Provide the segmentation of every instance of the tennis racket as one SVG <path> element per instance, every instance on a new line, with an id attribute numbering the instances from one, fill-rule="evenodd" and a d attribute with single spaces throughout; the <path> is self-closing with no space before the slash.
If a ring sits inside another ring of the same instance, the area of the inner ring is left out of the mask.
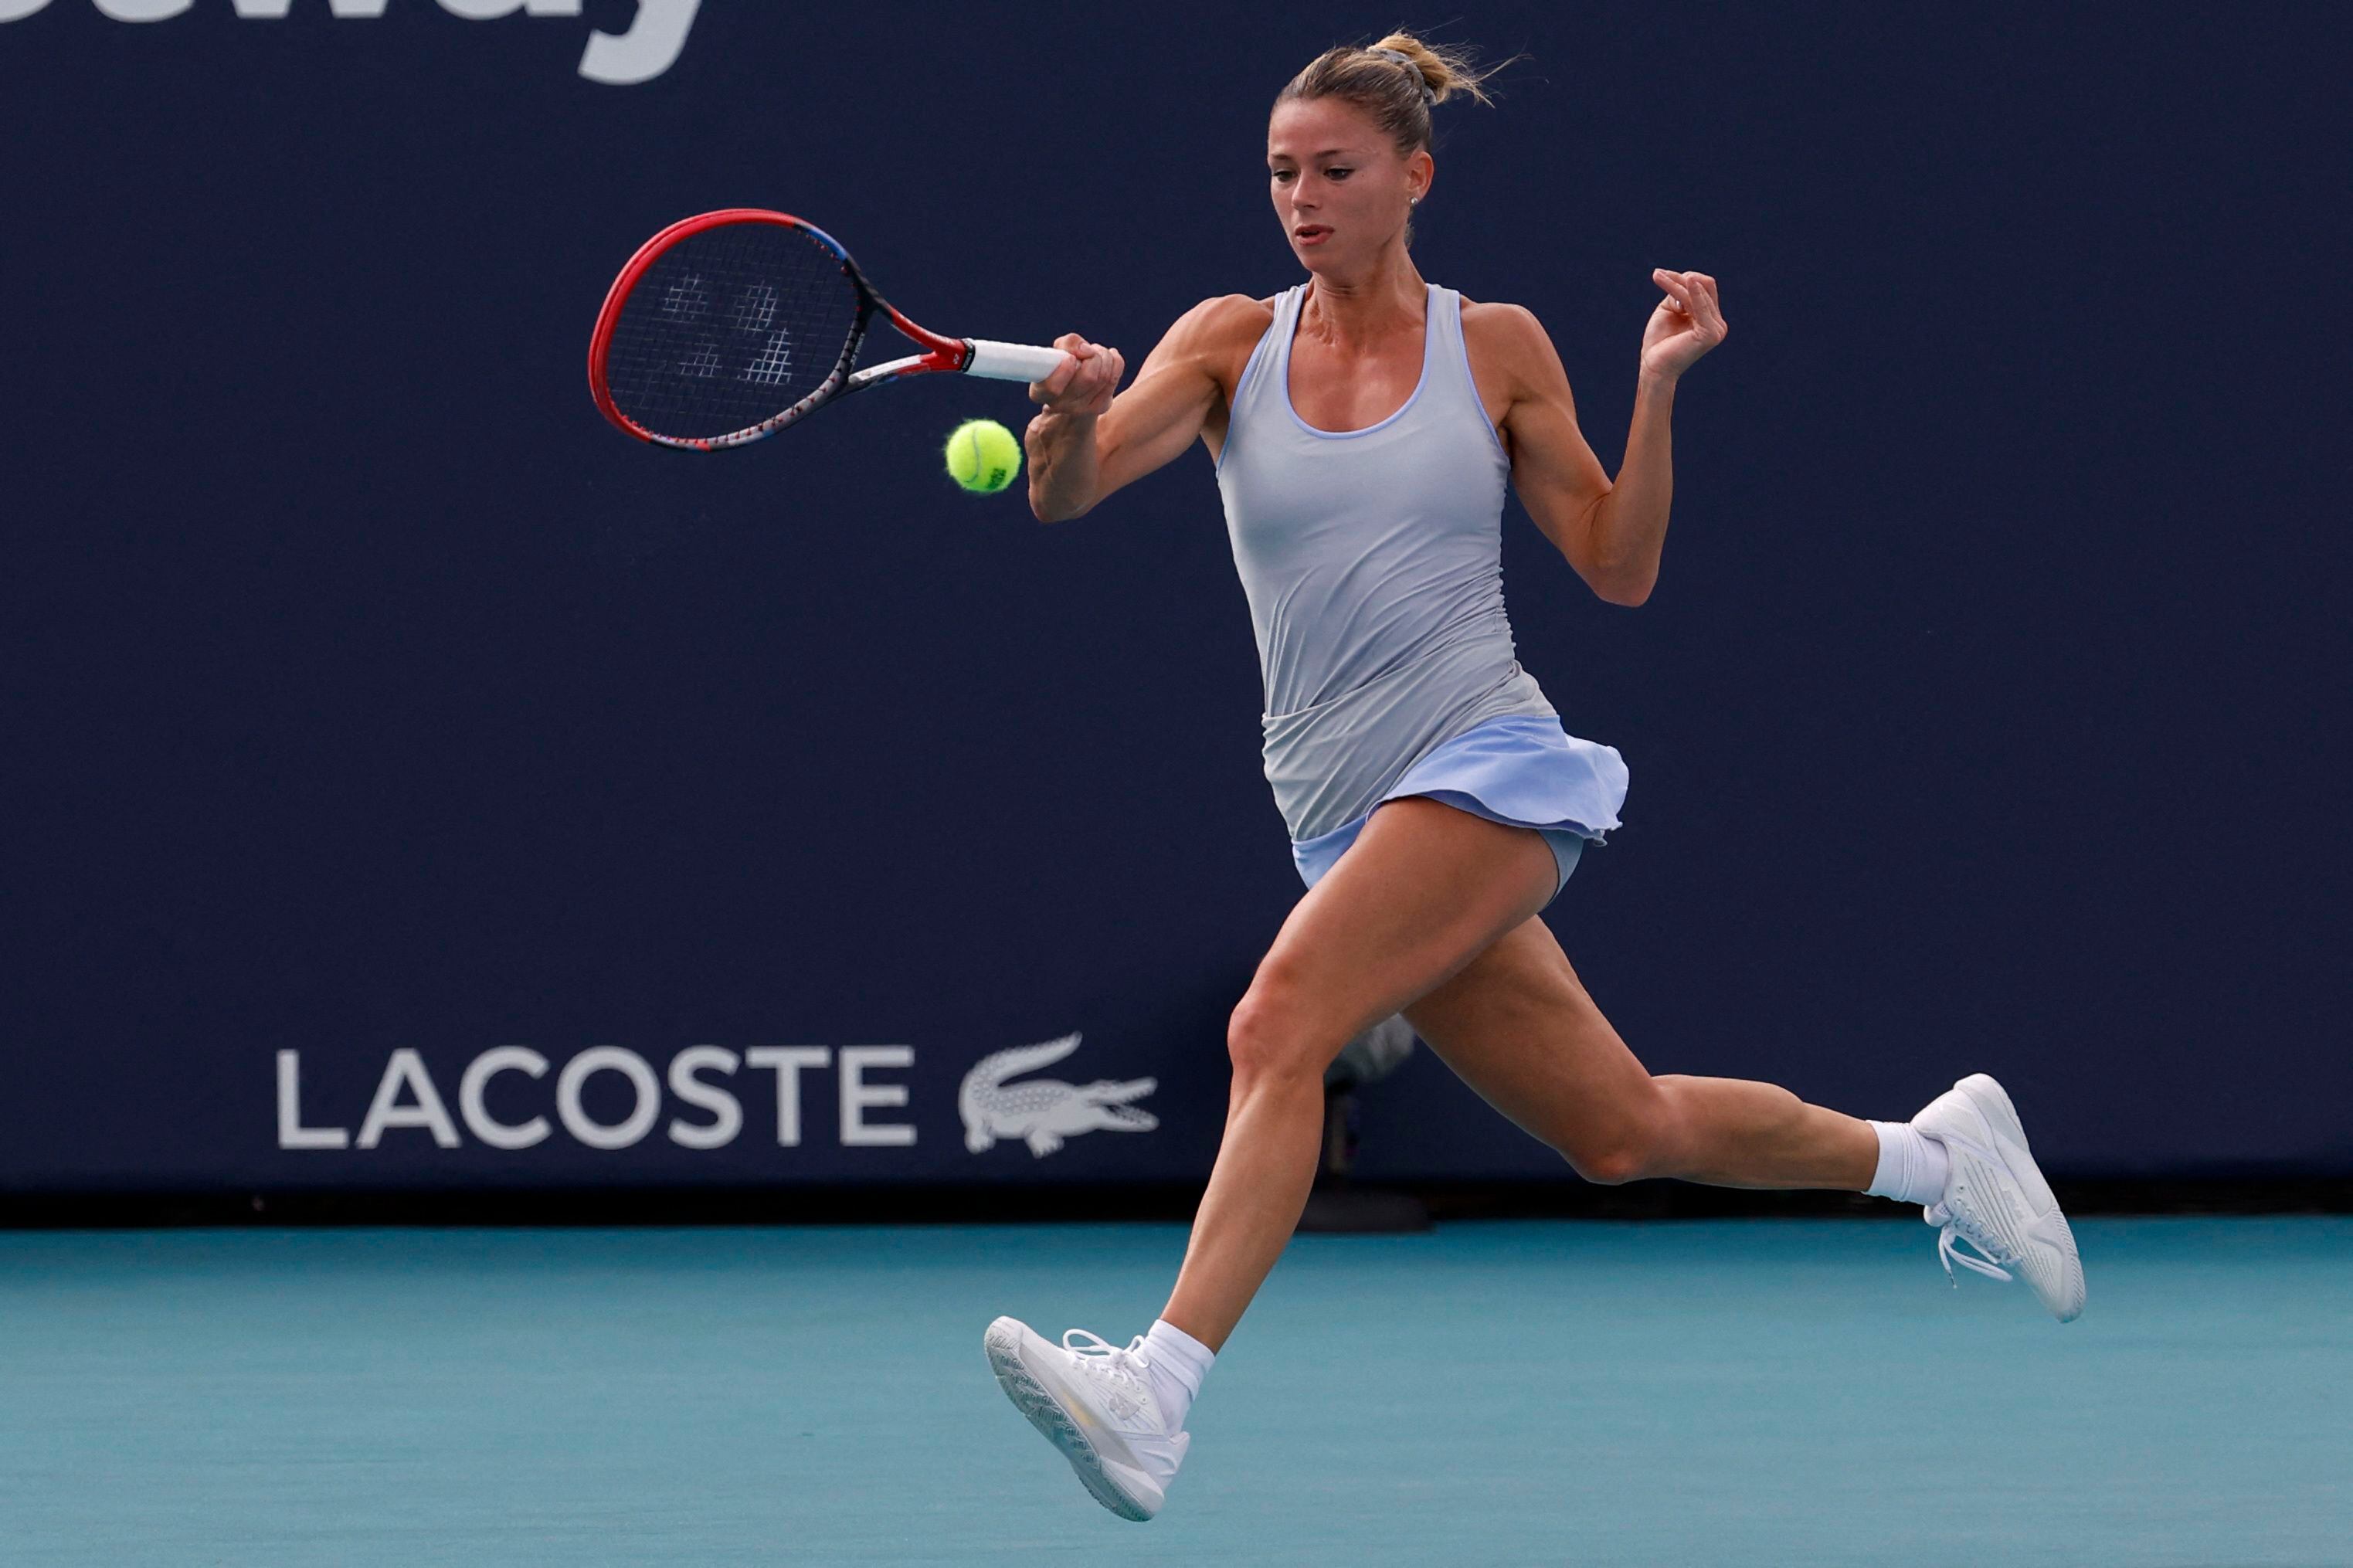
<path id="1" fill-rule="evenodd" d="M 871 386 L 933 373 L 962 373 L 997 380 L 1036 382 L 1052 374 L 1069 356 L 1053 348 L 944 337 L 916 324 L 882 299 L 839 243 L 812 224 L 783 213 L 739 207 L 703 214 L 675 223 L 648 241 L 621 270 L 598 314 L 589 354 L 589 378 L 596 405 L 617 426 L 638 438 L 676 450 L 714 452 L 744 446 L 772 434 L 831 402 Z M 923 352 L 858 370 L 852 367 L 877 312 Z"/>

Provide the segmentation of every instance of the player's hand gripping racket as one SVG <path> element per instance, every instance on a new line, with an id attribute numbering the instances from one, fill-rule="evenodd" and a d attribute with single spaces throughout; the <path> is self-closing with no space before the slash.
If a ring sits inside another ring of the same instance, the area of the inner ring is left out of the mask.
<path id="1" fill-rule="evenodd" d="M 838 241 L 812 225 L 781 212 L 729 208 L 681 220 L 648 240 L 616 279 L 598 316 L 588 357 L 592 392 L 601 412 L 630 436 L 675 449 L 716 452 L 756 441 L 842 396 L 879 384 L 930 373 L 957 373 L 1024 383 L 1047 378 L 1069 357 L 1053 348 L 944 337 L 919 327 L 881 298 Z M 876 311 L 925 352 L 859 370 L 852 367 Z"/>

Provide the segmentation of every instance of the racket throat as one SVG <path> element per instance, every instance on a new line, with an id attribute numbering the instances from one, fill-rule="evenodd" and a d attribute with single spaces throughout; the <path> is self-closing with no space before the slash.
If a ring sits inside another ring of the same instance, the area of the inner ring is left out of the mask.
<path id="1" fill-rule="evenodd" d="M 885 362 L 859 370 L 849 379 L 849 390 L 860 390 L 881 382 L 892 381 L 910 374 L 961 371 L 970 357 L 969 349 L 959 343 L 957 351 L 936 351 Z"/>

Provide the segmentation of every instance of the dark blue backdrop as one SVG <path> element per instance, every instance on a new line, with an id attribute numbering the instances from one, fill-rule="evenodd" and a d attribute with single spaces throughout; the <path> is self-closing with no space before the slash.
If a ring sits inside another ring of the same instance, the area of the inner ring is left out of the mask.
<path id="1" fill-rule="evenodd" d="M 704 0 L 673 66 L 634 86 L 579 75 L 590 30 L 627 31 L 633 0 L 473 22 L 406 0 L 373 20 L 216 1 L 140 25 L 61 0 L 0 28 L 10 870 L 0 1183 L 9 1187 L 1157 1177 L 1206 1173 L 1223 1106 L 1222 1018 L 1298 889 L 1256 760 L 1257 669 L 1206 458 L 1198 452 L 1068 527 L 949 489 L 932 453 L 958 418 L 1024 416 L 1018 388 L 922 384 L 855 403 L 736 457 L 668 458 L 605 427 L 584 390 L 586 329 L 612 271 L 653 228 L 706 206 L 776 205 L 823 221 L 919 321 L 1034 342 L 1073 329 L 1141 355 L 1201 296 L 1282 289 L 1297 272 L 1266 205 L 1259 140 L 1272 91 L 1315 51 L 1388 21 L 1338 5 L 829 7 Z M 1550 915 L 1595 994 L 1653 1068 L 1770 1078 L 1859 1114 L 1905 1115 L 1965 1069 L 2003 1074 L 2061 1173 L 2353 1169 L 2343 915 L 2348 720 L 2344 7 L 2181 18 L 2144 6 L 1953 8 L 1476 5 L 1440 36 L 1525 53 L 1495 110 L 1448 107 L 1417 259 L 1433 280 L 1534 308 L 1561 347 L 1588 438 L 1615 470 L 1655 265 L 1717 275 L 1734 334 L 1679 396 L 1674 522 L 1656 596 L 1630 613 L 1594 600 L 1513 508 L 1505 571 L 1523 654 L 1578 732 L 1619 745 L 1633 771 L 1626 823 Z M 1153 1079 L 1157 1130 L 968 1151 L 956 1089 L 984 1054 L 1074 1032 L 1086 1043 L 1049 1079 Z M 823 1048 L 797 1072 L 801 1141 L 779 1144 L 778 1072 L 737 1060 L 741 1132 L 701 1149 L 670 1135 L 724 1117 L 672 1090 L 625 1149 L 583 1142 L 635 1102 L 623 1071 L 590 1074 L 565 1119 L 558 1075 L 591 1047 L 621 1046 L 660 1076 L 694 1046 Z M 1368 1169 L 1388 1175 L 1560 1171 L 1423 1058 L 1372 1102 Z M 459 1105 L 468 1065 L 512 1044 L 549 1065 L 491 1078 L 473 1119 Z M 538 1118 L 541 1142 L 504 1150 L 479 1130 Z"/>

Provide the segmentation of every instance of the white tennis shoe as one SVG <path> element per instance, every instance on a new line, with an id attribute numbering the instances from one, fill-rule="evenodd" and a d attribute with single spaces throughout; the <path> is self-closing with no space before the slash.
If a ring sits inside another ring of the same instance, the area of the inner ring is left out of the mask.
<path id="1" fill-rule="evenodd" d="M 1950 1172 L 1942 1198 L 1925 1211 L 1926 1223 L 1942 1227 L 1937 1249 L 1951 1279 L 1955 1264 L 2006 1281 L 2021 1273 L 2047 1309 L 2063 1323 L 2077 1318 L 2085 1304 L 2084 1278 L 2074 1238 L 2054 1195 L 2030 1153 L 2020 1120 L 2009 1096 L 1990 1075 L 1970 1074 L 1913 1118 L 1914 1127 L 1942 1142 L 1950 1157 Z M 1967 1242 L 1985 1261 L 1957 1250 L 1957 1242 Z"/>
<path id="2" fill-rule="evenodd" d="M 1143 1337 L 1120 1349 L 1082 1330 L 1069 1331 L 1059 1348 L 1011 1317 L 998 1317 L 984 1334 L 987 1359 L 1001 1387 L 1023 1415 L 1063 1454 L 1094 1499 L 1124 1520 L 1148 1521 L 1163 1506 L 1166 1490 L 1189 1447 L 1189 1433 L 1169 1430 L 1165 1414 L 1152 1391 L 1142 1355 Z"/>

